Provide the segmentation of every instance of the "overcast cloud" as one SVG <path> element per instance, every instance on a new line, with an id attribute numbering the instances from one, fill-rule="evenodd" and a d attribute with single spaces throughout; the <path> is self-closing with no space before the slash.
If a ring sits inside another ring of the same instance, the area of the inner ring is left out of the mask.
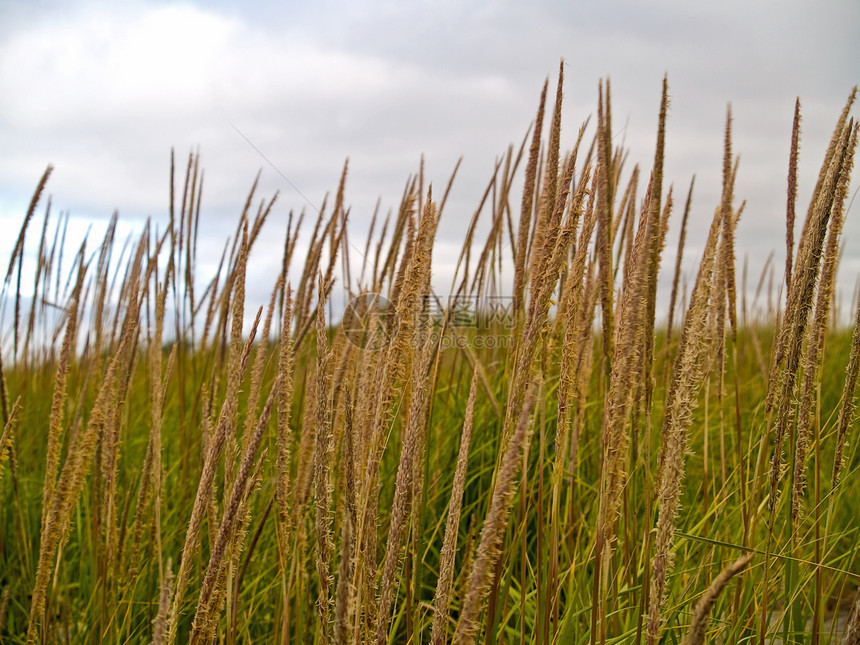
<path id="1" fill-rule="evenodd" d="M 719 197 L 723 130 L 727 103 L 732 102 L 735 152 L 742 156 L 736 196 L 749 202 L 739 228 L 738 256 L 748 255 L 754 277 L 771 249 L 782 262 L 787 157 L 795 96 L 802 98 L 803 124 L 799 211 L 804 212 L 833 125 L 852 87 L 860 81 L 860 3 L 850 0 L 817 4 L 797 2 L 645 3 L 403 2 L 368 0 L 350 3 L 182 3 L 4 3 L 0 9 L 0 245 L 0 258 L 7 258 L 35 184 L 48 162 L 56 167 L 49 185 L 54 210 L 70 211 L 77 236 L 91 224 L 98 233 L 116 208 L 125 233 L 139 229 L 147 215 L 165 221 L 170 147 L 182 158 L 199 145 L 206 174 L 199 255 L 214 262 L 234 225 L 254 176 L 262 168 L 261 196 L 282 193 L 253 261 L 251 298 L 262 303 L 274 278 L 289 210 L 314 210 L 336 185 L 345 157 L 351 159 L 346 201 L 352 206 L 350 232 L 354 241 L 363 240 L 377 197 L 386 209 L 396 207 L 405 182 L 425 154 L 427 178 L 442 190 L 460 154 L 464 161 L 442 223 L 436 262 L 437 284 L 444 289 L 467 222 L 499 157 L 510 143 L 519 144 L 531 123 L 545 77 L 555 81 L 559 59 L 565 58 L 565 144 L 572 145 L 579 125 L 595 109 L 598 79 L 612 77 L 614 129 L 631 150 L 630 161 L 650 170 L 662 78 L 667 72 L 672 99 L 667 136 L 667 174 L 681 202 L 693 172 L 698 175 L 687 258 L 691 267 Z M 847 297 L 860 271 L 860 215 L 849 211 L 840 284 Z M 663 267 L 670 267 L 680 217 L 676 215 Z"/>

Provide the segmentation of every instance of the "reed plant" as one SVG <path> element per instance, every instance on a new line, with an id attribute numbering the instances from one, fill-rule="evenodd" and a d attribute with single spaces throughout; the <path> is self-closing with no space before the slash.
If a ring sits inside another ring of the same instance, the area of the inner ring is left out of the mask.
<path id="1" fill-rule="evenodd" d="M 855 503 L 860 491 L 855 393 L 860 363 L 860 306 L 848 313 L 836 297 L 858 132 L 851 94 L 838 119 L 797 237 L 801 102 L 788 133 L 785 272 L 769 259 L 748 304 L 746 262 L 740 274 L 742 199 L 731 109 L 725 123 L 720 200 L 699 206 L 691 177 L 667 177 L 665 159 L 672 130 L 668 78 L 655 93 L 656 140 L 652 167 L 626 167 L 627 151 L 614 135 L 610 82 L 597 86 L 596 117 L 570 136 L 563 129 L 564 65 L 550 99 L 547 79 L 529 132 L 498 159 L 466 229 L 449 294 L 437 291 L 432 262 L 456 169 L 441 192 L 419 166 L 389 214 L 374 213 L 365 241 L 352 242 L 346 163 L 335 193 L 317 212 L 290 213 L 280 260 L 267 303 L 253 302 L 247 287 L 262 234 L 277 229 L 276 196 L 260 200 L 255 179 L 220 258 L 198 258 L 204 172 L 197 154 L 179 165 L 171 153 L 166 218 L 150 221 L 122 245 L 113 215 L 103 238 L 66 250 L 67 216 L 51 216 L 49 165 L 23 218 L 3 282 L 0 374 L 0 641 L 7 643 L 246 642 L 530 644 L 685 643 L 860 643 L 860 525 Z M 677 220 L 677 245 L 663 312 L 661 266 Z M 702 247 L 687 248 L 701 209 L 711 215 Z M 675 215 L 673 180 L 689 186 L 681 215 Z M 331 313 L 341 292 L 353 302 L 342 316 Z"/>

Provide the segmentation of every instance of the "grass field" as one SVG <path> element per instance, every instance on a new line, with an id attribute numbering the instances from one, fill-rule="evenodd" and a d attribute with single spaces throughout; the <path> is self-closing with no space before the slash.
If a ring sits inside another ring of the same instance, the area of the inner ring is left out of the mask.
<path id="1" fill-rule="evenodd" d="M 613 148 L 609 84 L 601 86 L 594 141 L 561 132 L 562 79 L 554 99 L 544 90 L 530 135 L 502 160 L 470 224 L 451 294 L 433 294 L 431 260 L 447 192 L 416 174 L 391 218 L 375 221 L 365 242 L 347 235 L 346 170 L 334 198 L 313 223 L 309 251 L 300 258 L 295 247 L 304 218 L 291 218 L 280 274 L 261 310 L 245 296 L 246 265 L 272 206 L 251 193 L 211 283 L 198 281 L 197 241 L 202 185 L 198 158 L 171 172 L 169 226 L 150 226 L 122 248 L 111 225 L 104 239 L 65 249 L 64 219 L 44 219 L 33 285 L 22 285 L 23 249 L 51 168 L 39 182 L 6 272 L 2 362 L 0 465 L 0 639 L 5 643 L 553 643 L 860 643 L 860 475 L 854 397 L 860 357 L 860 325 L 839 328 L 833 298 L 843 218 L 859 128 L 849 116 L 854 92 L 838 119 L 807 213 L 795 215 L 799 119 L 798 105 L 787 168 L 787 265 L 775 269 L 777 286 L 749 285 L 735 264 L 735 230 L 744 208 L 735 194 L 730 114 L 726 121 L 723 188 L 693 282 L 680 279 L 683 231 L 674 266 L 660 266 L 670 220 L 686 228 L 690 196 L 667 191 L 662 169 L 668 86 L 658 107 L 653 168 L 625 168 L 623 150 Z M 327 318 L 327 300 L 341 287 L 357 298 L 338 324 Z M 674 276 L 667 322 L 657 306 L 658 272 Z M 365 249 L 359 268 L 343 261 L 349 247 Z M 488 219 L 486 239 L 476 238 L 478 217 Z M 501 280 L 502 265 L 514 276 L 512 286 Z"/>

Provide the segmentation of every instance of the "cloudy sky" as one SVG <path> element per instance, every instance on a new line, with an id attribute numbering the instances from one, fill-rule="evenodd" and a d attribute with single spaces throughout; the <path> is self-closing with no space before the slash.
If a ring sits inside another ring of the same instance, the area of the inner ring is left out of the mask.
<path id="1" fill-rule="evenodd" d="M 436 257 L 437 283 L 443 291 L 467 223 L 500 154 L 526 134 L 545 78 L 554 83 L 560 58 L 565 60 L 564 144 L 572 145 L 580 123 L 594 111 L 599 78 L 612 78 L 614 130 L 630 149 L 630 160 L 650 169 L 662 77 L 668 73 L 672 101 L 667 134 L 667 174 L 681 199 L 694 172 L 697 176 L 687 257 L 692 265 L 719 196 L 723 128 L 727 103 L 733 104 L 735 150 L 741 157 L 736 196 L 749 202 L 739 228 L 738 259 L 748 256 L 753 277 L 771 250 L 783 261 L 785 182 L 794 99 L 799 95 L 804 109 L 799 210 L 804 213 L 832 127 L 852 87 L 860 81 L 860 4 L 853 0 L 826 2 L 544 2 L 360 1 L 300 3 L 35 2 L 0 3 L 0 258 L 7 258 L 34 187 L 48 162 L 56 166 L 49 187 L 54 209 L 70 212 L 74 237 L 90 227 L 98 234 L 115 208 L 120 212 L 122 234 L 139 229 L 147 215 L 165 221 L 170 147 L 181 157 L 199 147 L 206 176 L 199 254 L 214 263 L 234 225 L 255 174 L 262 169 L 261 197 L 280 191 L 278 204 L 252 262 L 252 299 L 262 302 L 273 280 L 289 210 L 318 208 L 326 192 L 334 189 L 345 158 L 351 159 L 346 201 L 352 206 L 350 234 L 361 246 L 377 197 L 386 209 L 396 207 L 406 180 L 424 154 L 427 178 L 442 189 L 460 155 L 464 160 L 442 224 Z M 841 284 L 847 299 L 860 271 L 860 217 L 854 208 L 849 212 Z M 677 213 L 663 264 L 671 268 L 679 218 Z"/>

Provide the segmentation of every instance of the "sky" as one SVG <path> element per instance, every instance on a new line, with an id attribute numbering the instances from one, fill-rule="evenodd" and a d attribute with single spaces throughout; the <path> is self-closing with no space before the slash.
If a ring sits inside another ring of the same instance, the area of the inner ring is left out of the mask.
<path id="1" fill-rule="evenodd" d="M 750 292 L 771 250 L 778 268 L 784 260 L 785 190 L 794 101 L 799 96 L 803 110 L 798 211 L 803 216 L 831 131 L 852 87 L 860 81 L 860 4 L 853 0 L 825 2 L 545 2 L 359 1 L 299 3 L 44 2 L 0 2 L 0 258 L 8 258 L 35 185 L 48 162 L 56 167 L 48 185 L 53 211 L 70 213 L 70 244 L 87 232 L 101 233 L 114 210 L 120 213 L 120 236 L 140 231 L 147 216 L 164 223 L 168 212 L 168 174 L 171 147 L 180 161 L 199 148 L 205 179 L 198 253 L 202 273 L 214 268 L 227 237 L 232 234 L 254 176 L 262 171 L 258 197 L 281 193 L 249 267 L 249 304 L 265 303 L 278 269 L 288 213 L 305 208 L 311 216 L 336 187 L 345 159 L 350 158 L 346 202 L 351 207 L 349 235 L 361 248 L 377 199 L 384 212 L 396 208 L 408 177 L 417 171 L 423 154 L 426 178 L 440 193 L 460 156 L 463 161 L 442 220 L 434 258 L 434 285 L 445 293 L 468 222 L 498 159 L 510 144 L 519 145 L 532 122 L 543 82 L 549 77 L 552 92 L 561 58 L 565 66 L 562 147 L 572 147 L 580 124 L 596 111 L 598 81 L 611 78 L 615 140 L 631 149 L 627 170 L 638 161 L 647 172 L 652 164 L 662 78 L 668 75 L 671 103 L 667 127 L 666 178 L 675 185 L 676 208 L 663 261 L 661 285 L 670 279 L 683 199 L 693 173 L 697 177 L 684 267 L 692 272 L 720 193 L 723 136 L 727 106 L 731 103 L 735 152 L 741 156 L 735 198 L 748 201 L 738 232 L 738 263 L 749 262 Z M 847 217 L 839 285 L 847 308 L 860 270 L 860 216 L 853 205 Z M 38 237 L 38 218 L 30 231 L 31 255 Z"/>

